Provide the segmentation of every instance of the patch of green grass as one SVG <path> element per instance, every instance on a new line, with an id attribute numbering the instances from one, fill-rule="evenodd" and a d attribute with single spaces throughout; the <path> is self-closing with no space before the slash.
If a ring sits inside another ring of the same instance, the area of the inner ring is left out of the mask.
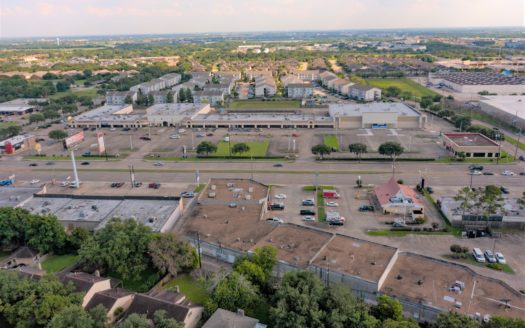
<path id="1" fill-rule="evenodd" d="M 0 129 L 3 129 L 8 127 L 11 126 L 17 125 L 17 123 L 13 122 L 0 122 Z"/>
<path id="2" fill-rule="evenodd" d="M 42 268 L 49 274 L 59 272 L 73 265 L 78 259 L 78 255 L 65 254 L 67 255 L 52 255 L 47 258 L 42 264 Z"/>
<path id="3" fill-rule="evenodd" d="M 47 98 L 53 99 L 57 99 L 65 96 L 71 94 L 73 94 L 80 97 L 81 96 L 87 96 L 93 98 L 97 97 L 98 96 L 97 91 L 97 89 L 93 88 L 88 88 L 84 89 L 81 89 L 69 90 L 62 92 L 58 92 L 53 95 L 52 95 Z"/>
<path id="4" fill-rule="evenodd" d="M 193 279 L 192 277 L 186 274 L 182 274 L 168 282 L 164 287 L 171 290 L 174 290 L 175 286 L 179 286 L 181 292 L 192 302 L 196 304 L 203 305 L 209 297 L 206 288 L 205 283 L 202 281 Z"/>
<path id="5" fill-rule="evenodd" d="M 239 154 L 231 154 L 232 157 L 242 157 L 246 158 L 255 157 L 266 157 L 269 145 L 269 140 L 264 140 L 266 141 L 245 142 L 251 150 L 245 153 Z M 220 141 L 217 145 L 217 151 L 209 157 L 217 156 L 222 157 L 226 156 L 230 156 L 230 143 L 232 148 L 233 148 L 236 143 L 232 142 Z"/>
<path id="6" fill-rule="evenodd" d="M 505 135 L 505 141 L 506 141 L 511 144 L 515 146 L 518 145 L 518 148 L 525 151 L 525 144 L 520 141 L 519 143 L 517 139 L 515 139 L 507 135 Z"/>
<path id="7" fill-rule="evenodd" d="M 149 155 L 144 156 L 144 160 L 149 161 L 176 161 L 195 162 L 210 161 L 214 162 L 227 161 L 231 161 L 233 158 L 221 157 L 205 157 L 189 157 L 185 158 L 179 157 L 153 157 Z M 254 163 L 261 162 L 292 162 L 284 157 L 258 158 L 254 159 L 253 160 L 249 157 L 235 157 L 234 160 L 237 161 L 253 161 Z"/>
<path id="8" fill-rule="evenodd" d="M 398 87 L 402 92 L 410 92 L 414 96 L 420 98 L 424 96 L 434 96 L 438 94 L 435 92 L 411 80 L 406 78 L 396 79 L 384 78 L 386 79 L 366 79 L 366 82 L 370 85 L 382 89 L 383 91 L 392 86 Z"/>
<path id="9" fill-rule="evenodd" d="M 465 258 L 453 258 L 453 254 L 447 254 L 443 256 L 445 258 L 449 260 L 458 261 L 463 263 L 477 266 L 481 267 L 485 267 L 496 271 L 502 271 L 506 273 L 513 274 L 514 274 L 514 272 L 512 268 L 507 264 L 499 264 L 498 262 L 497 266 L 501 267 L 502 270 L 495 269 L 493 265 L 489 265 L 492 263 L 481 263 L 476 261 L 470 253 L 467 253 Z"/>
<path id="10" fill-rule="evenodd" d="M 289 100 L 272 101 L 250 100 L 237 100 L 230 103 L 229 107 L 232 109 L 261 109 L 265 108 L 272 109 L 280 109 L 295 108 L 299 108 L 301 103 L 297 100 L 293 100 L 287 101 Z"/>
<path id="11" fill-rule="evenodd" d="M 152 268 L 148 268 L 140 274 L 136 279 L 123 279 L 120 275 L 113 272 L 108 273 L 108 276 L 118 279 L 122 281 L 122 287 L 133 291 L 141 293 L 149 291 L 160 279 L 161 277 L 160 273 Z"/>
<path id="12" fill-rule="evenodd" d="M 322 188 L 320 191 L 319 189 L 316 196 L 318 221 L 321 222 L 325 222 L 326 220 L 326 214 L 324 206 L 325 203 L 324 202 L 323 193 Z"/>
<path id="13" fill-rule="evenodd" d="M 195 187 L 194 192 L 196 193 L 201 192 L 205 187 L 207 185 L 202 183 L 200 184 L 199 185 Z"/>
<path id="14" fill-rule="evenodd" d="M 435 160 L 436 163 L 457 163 L 480 164 L 490 164 L 495 163 L 497 162 L 496 158 L 465 158 L 464 160 L 460 161 L 459 161 L 452 157 L 444 157 Z M 513 163 L 515 162 L 515 158 L 509 154 L 503 151 L 501 153 L 502 157 L 499 159 L 499 163 Z"/>
<path id="15" fill-rule="evenodd" d="M 339 149 L 339 143 L 336 136 L 334 135 L 325 135 L 323 138 L 323 144 L 329 147 L 333 149 L 332 150 L 338 151 Z"/>
<path id="16" fill-rule="evenodd" d="M 316 190 L 316 186 L 314 185 L 303 186 L 303 191 L 309 192 L 310 191 L 314 191 Z M 323 189 L 334 189 L 334 186 L 328 185 L 319 185 L 318 188 L 322 190 Z"/>

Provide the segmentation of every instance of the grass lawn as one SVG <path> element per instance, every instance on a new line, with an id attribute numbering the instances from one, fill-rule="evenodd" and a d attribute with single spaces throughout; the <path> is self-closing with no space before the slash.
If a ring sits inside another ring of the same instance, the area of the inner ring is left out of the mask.
<path id="1" fill-rule="evenodd" d="M 206 184 L 200 183 L 199 185 L 195 187 L 194 192 L 197 193 L 201 191 L 205 188 Z"/>
<path id="2" fill-rule="evenodd" d="M 67 255 L 52 255 L 47 258 L 42 264 L 42 268 L 49 274 L 59 272 L 72 265 L 77 261 L 78 257 L 77 255 L 65 254 Z"/>
<path id="3" fill-rule="evenodd" d="M 0 122 L 0 129 L 3 129 L 8 127 L 11 126 L 17 125 L 17 123 L 13 122 Z"/>
<path id="4" fill-rule="evenodd" d="M 481 263 L 476 261 L 470 253 L 466 253 L 466 258 L 454 259 L 451 254 L 447 254 L 443 256 L 445 258 L 449 260 L 458 261 L 467 264 L 474 265 L 487 268 L 492 269 L 496 271 L 501 271 L 494 268 L 490 268 L 489 263 Z M 514 272 L 511 267 L 507 264 L 499 264 L 502 268 L 501 272 L 502 271 L 506 273 L 513 274 L 514 274 Z"/>
<path id="5" fill-rule="evenodd" d="M 165 288 L 170 289 L 174 289 L 177 284 L 179 287 L 181 292 L 192 302 L 196 304 L 203 305 L 209 297 L 206 288 L 205 284 L 201 281 L 193 279 L 191 276 L 184 274 L 180 275 L 169 282 L 165 285 Z"/>
<path id="6" fill-rule="evenodd" d="M 336 136 L 334 135 L 327 135 L 323 136 L 323 144 L 334 149 L 337 151 L 339 150 L 339 144 Z"/>
<path id="7" fill-rule="evenodd" d="M 300 108 L 300 101 L 296 100 L 286 100 L 272 101 L 250 100 L 237 100 L 230 103 L 229 107 L 232 109 L 252 109 L 269 108 L 273 109 L 284 108 Z"/>
<path id="8" fill-rule="evenodd" d="M 240 154 L 235 154 L 231 153 L 232 157 L 239 157 L 250 158 L 251 156 L 256 157 L 265 157 L 267 154 L 269 143 L 266 139 L 265 141 L 253 142 L 244 142 L 249 146 L 250 150 L 249 152 Z M 224 141 L 220 141 L 217 145 L 218 148 L 216 153 L 211 154 L 210 157 L 217 156 L 221 157 L 225 157 L 230 155 L 229 149 L 230 143 Z M 232 142 L 231 147 L 233 148 L 236 143 Z"/>
<path id="9" fill-rule="evenodd" d="M 456 159 L 452 157 L 443 157 L 445 158 L 436 159 L 435 162 L 440 163 L 459 163 L 482 164 L 487 164 L 496 163 L 496 159 L 494 158 L 465 158 L 465 160 L 461 161 L 454 160 Z M 499 163 L 513 163 L 515 162 L 515 158 L 507 153 L 503 151 L 501 153 L 502 157 L 500 158 Z"/>
<path id="10" fill-rule="evenodd" d="M 122 287 L 126 289 L 132 290 L 132 291 L 141 293 L 149 291 L 161 278 L 161 274 L 152 268 L 148 268 L 136 279 L 122 279 L 120 275 L 112 272 L 108 273 L 108 276 L 118 279 L 122 281 Z"/>
<path id="11" fill-rule="evenodd" d="M 48 97 L 51 99 L 56 99 L 60 98 L 69 94 L 74 94 L 78 96 L 88 96 L 92 98 L 94 98 L 98 96 L 97 91 L 97 89 L 93 88 L 87 88 L 89 89 L 71 90 L 70 90 L 62 92 L 58 92 L 55 94 L 51 96 Z"/>
<path id="12" fill-rule="evenodd" d="M 521 138 L 518 144 L 518 140 L 511 137 L 507 135 L 505 135 L 505 141 L 506 141 L 511 144 L 515 146 L 518 145 L 518 148 L 522 150 L 525 150 L 525 143 L 522 143 L 523 138 Z"/>
<path id="13" fill-rule="evenodd" d="M 316 186 L 314 185 L 303 186 L 303 191 L 307 191 L 306 192 L 310 191 L 314 191 L 316 190 Z M 319 185 L 318 187 L 320 190 L 325 189 L 334 189 L 334 186 L 328 185 Z"/>
<path id="14" fill-rule="evenodd" d="M 318 191 L 316 196 L 317 208 L 317 214 L 318 220 L 319 222 L 323 222 L 326 221 L 326 214 L 324 206 L 323 190 L 321 189 L 319 190 Z"/>
<path id="15" fill-rule="evenodd" d="M 367 79 L 366 82 L 370 85 L 382 89 L 384 92 L 388 87 L 393 86 L 397 87 L 403 92 L 405 91 L 410 92 L 416 97 L 431 96 L 438 95 L 435 92 L 411 80 L 406 78 L 396 79 L 391 79 L 388 78 L 384 79 Z"/>

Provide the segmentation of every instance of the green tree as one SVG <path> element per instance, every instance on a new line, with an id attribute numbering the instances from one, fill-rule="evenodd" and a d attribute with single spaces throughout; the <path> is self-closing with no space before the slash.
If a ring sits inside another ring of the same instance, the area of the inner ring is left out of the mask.
<path id="1" fill-rule="evenodd" d="M 61 80 L 56 83 L 56 90 L 59 92 L 64 92 L 70 89 L 70 87 L 71 83 L 67 80 Z"/>
<path id="2" fill-rule="evenodd" d="M 199 143 L 196 150 L 197 154 L 201 155 L 204 154 L 208 157 L 209 153 L 215 153 L 217 150 L 217 145 L 216 145 L 213 143 L 208 141 L 204 141 L 200 143 Z"/>
<path id="3" fill-rule="evenodd" d="M 396 321 L 400 321 L 404 318 L 402 314 L 403 309 L 401 304 L 398 299 L 394 299 L 386 295 L 380 295 L 377 300 L 378 304 L 371 308 L 371 313 L 373 316 L 381 321 L 385 321 L 389 319 Z"/>
<path id="4" fill-rule="evenodd" d="M 431 96 L 424 96 L 420 101 L 420 106 L 423 108 L 427 108 L 434 103 Z"/>
<path id="5" fill-rule="evenodd" d="M 420 328 L 420 325 L 415 321 L 410 319 L 408 320 L 402 320 L 398 321 L 390 319 L 385 320 L 380 326 L 382 328 Z"/>
<path id="6" fill-rule="evenodd" d="M 62 140 L 68 137 L 68 133 L 66 131 L 62 130 L 53 130 L 48 133 L 48 137 L 55 140 Z"/>
<path id="7" fill-rule="evenodd" d="M 257 289 L 250 281 L 238 272 L 232 272 L 219 283 L 213 292 L 211 298 L 218 307 L 232 311 L 236 311 L 238 309 L 244 309 L 251 308 L 257 301 L 259 297 Z"/>
<path id="8" fill-rule="evenodd" d="M 93 237 L 84 242 L 79 250 L 80 261 L 88 268 L 93 269 L 100 269 L 110 271 L 120 275 L 123 279 L 136 278 L 147 268 L 149 260 L 148 251 L 148 246 L 153 236 L 150 228 L 133 220 L 128 220 L 112 219 L 105 227 L 97 231 Z"/>
<path id="9" fill-rule="evenodd" d="M 514 318 L 507 317 L 493 316 L 489 322 L 483 325 L 483 328 L 525 328 L 525 321 L 524 319 Z M 468 328 L 470 327 L 466 327 L 464 328 Z"/>
<path id="10" fill-rule="evenodd" d="M 184 324 L 174 319 L 168 318 L 167 318 L 165 310 L 157 310 L 154 314 L 154 316 L 153 320 L 155 328 L 184 328 Z"/>
<path id="11" fill-rule="evenodd" d="M 36 249 L 42 253 L 47 253 L 53 251 L 57 252 L 61 251 L 65 244 L 67 237 L 62 225 L 54 215 L 34 215 L 30 214 L 27 218 L 28 218 L 25 228 L 26 245 Z"/>
<path id="12" fill-rule="evenodd" d="M 15 136 L 21 133 L 23 128 L 17 125 L 11 125 L 3 129 L 0 129 L 0 136 L 2 136 L 2 138 L 7 138 Z"/>
<path id="13" fill-rule="evenodd" d="M 25 243 L 25 230 L 29 213 L 27 210 L 20 208 L 4 207 L 0 209 L 0 249 L 6 250 L 10 251 L 17 248 L 21 245 Z"/>
<path id="14" fill-rule="evenodd" d="M 349 145 L 349 151 L 357 156 L 359 160 L 359 163 L 361 160 L 361 156 L 362 154 L 367 152 L 367 146 L 361 143 L 354 143 Z"/>
<path id="15" fill-rule="evenodd" d="M 397 97 L 401 94 L 401 90 L 399 87 L 393 86 L 389 86 L 385 91 L 385 96 L 390 97 Z"/>
<path id="16" fill-rule="evenodd" d="M 468 129 L 471 125 L 471 118 L 466 116 L 455 116 L 453 120 L 455 127 L 461 129 L 459 130 L 464 131 Z"/>
<path id="17" fill-rule="evenodd" d="M 198 257 L 196 251 L 190 243 L 186 241 L 177 239 L 175 235 L 171 233 L 162 233 L 162 234 L 155 236 L 148 246 L 150 256 L 154 265 L 162 274 L 169 273 L 175 277 L 180 272 L 186 272 L 195 268 L 198 266 Z"/>
<path id="18" fill-rule="evenodd" d="M 109 326 L 107 323 L 107 309 L 101 304 L 99 304 L 88 311 L 90 316 L 93 320 L 93 328 L 109 328 Z"/>
<path id="19" fill-rule="evenodd" d="M 172 91 L 169 91 L 167 94 L 166 98 L 166 102 L 169 103 L 174 103 L 174 95 Z"/>
<path id="20" fill-rule="evenodd" d="M 130 315 L 124 320 L 117 325 L 118 328 L 153 328 L 153 325 L 148 318 L 145 315 L 133 313 Z"/>
<path id="21" fill-rule="evenodd" d="M 245 143 L 241 143 L 243 142 L 234 144 L 231 150 L 232 153 L 235 154 L 239 154 L 241 155 L 250 151 L 250 147 Z"/>
<path id="22" fill-rule="evenodd" d="M 94 324 L 94 321 L 91 317 L 81 306 L 77 305 L 73 305 L 64 308 L 53 317 L 51 321 L 47 324 L 46 328 L 93 328 Z"/>
<path id="23" fill-rule="evenodd" d="M 41 122 L 45 121 L 45 118 L 43 114 L 41 113 L 34 113 L 36 114 L 31 114 L 29 117 L 29 122 L 30 124 L 35 123 Z"/>
<path id="24" fill-rule="evenodd" d="M 124 103 L 127 104 L 132 104 L 133 102 L 133 100 L 131 96 L 129 95 L 127 95 L 124 100 Z"/>
<path id="25" fill-rule="evenodd" d="M 67 241 L 71 248 L 77 250 L 81 247 L 83 243 L 89 239 L 91 237 L 91 233 L 87 230 L 83 228 L 79 227 L 75 227 L 67 237 Z"/>
<path id="26" fill-rule="evenodd" d="M 45 119 L 55 119 L 60 117 L 60 113 L 54 110 L 43 110 L 42 113 L 44 115 Z"/>
<path id="27" fill-rule="evenodd" d="M 324 144 L 320 144 L 313 146 L 311 149 L 312 154 L 317 155 L 322 159 L 323 159 L 325 155 L 329 155 L 332 151 L 331 147 L 328 146 Z"/>
<path id="28" fill-rule="evenodd" d="M 88 69 L 85 69 L 83 72 L 84 77 L 85 79 L 89 78 L 93 75 L 92 70 Z"/>
<path id="29" fill-rule="evenodd" d="M 386 142 L 382 144 L 381 144 L 378 149 L 379 154 L 386 156 L 388 156 L 391 158 L 392 162 L 393 175 L 395 175 L 395 161 L 397 157 L 401 155 L 404 151 L 404 149 L 399 143 L 395 142 Z"/>
<path id="30" fill-rule="evenodd" d="M 368 307 L 361 301 L 354 297 L 348 288 L 348 287 L 341 285 L 334 285 L 325 288 L 319 303 L 320 308 L 324 311 L 323 321 L 324 323 L 324 327 L 357 328 L 376 328 L 379 321 L 368 313 Z"/>
<path id="31" fill-rule="evenodd" d="M 479 323 L 479 322 L 464 315 L 460 314 L 456 312 L 444 312 L 439 315 L 437 320 L 433 327 L 434 328 L 478 328 L 482 326 Z"/>

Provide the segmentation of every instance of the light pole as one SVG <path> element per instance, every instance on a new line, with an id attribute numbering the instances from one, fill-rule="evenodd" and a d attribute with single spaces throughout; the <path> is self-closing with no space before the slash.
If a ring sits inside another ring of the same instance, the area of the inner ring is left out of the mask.
<path id="1" fill-rule="evenodd" d="M 519 147 L 518 147 L 520 143 L 520 140 L 522 132 L 523 127 L 521 127 L 519 132 L 517 141 L 515 149 L 514 156 L 515 160 L 517 158 L 518 150 Z"/>
<path id="2" fill-rule="evenodd" d="M 493 129 L 496 131 L 495 135 L 496 139 L 498 142 L 498 152 L 496 160 L 497 160 L 497 165 L 499 165 L 499 160 L 501 156 L 501 135 L 499 131 L 499 129 L 495 128 Z"/>

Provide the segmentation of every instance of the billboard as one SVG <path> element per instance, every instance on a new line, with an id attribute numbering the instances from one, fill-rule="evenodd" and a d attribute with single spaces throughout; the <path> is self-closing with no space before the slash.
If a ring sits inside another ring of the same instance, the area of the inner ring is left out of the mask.
<path id="1" fill-rule="evenodd" d="M 99 154 L 101 154 L 105 153 L 106 149 L 105 150 L 104 137 L 103 139 L 104 133 L 100 132 L 97 132 L 97 136 L 98 148 Z"/>
<path id="2" fill-rule="evenodd" d="M 84 140 L 84 132 L 82 131 L 69 137 L 63 140 L 63 145 L 65 149 L 68 149 L 75 145 L 76 145 Z"/>

